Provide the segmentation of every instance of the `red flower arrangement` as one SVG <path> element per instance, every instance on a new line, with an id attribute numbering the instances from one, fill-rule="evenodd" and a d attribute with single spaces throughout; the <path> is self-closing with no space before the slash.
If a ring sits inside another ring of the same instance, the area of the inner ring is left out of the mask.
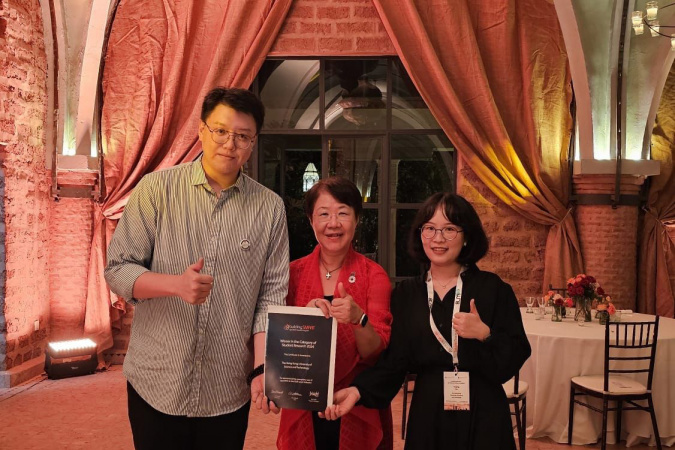
<path id="1" fill-rule="evenodd" d="M 594 300 L 602 300 L 605 294 L 603 289 L 594 277 L 584 274 L 578 274 L 577 276 L 567 280 L 567 292 L 570 297 L 574 299 L 576 310 L 575 319 L 578 319 L 579 315 L 584 314 L 584 321 L 591 322 L 591 305 Z"/>
<path id="2" fill-rule="evenodd" d="M 546 304 L 557 306 L 573 307 L 574 304 L 571 298 L 564 298 L 559 294 L 558 294 L 553 291 L 549 291 L 542 297 L 544 297 Z"/>
<path id="3" fill-rule="evenodd" d="M 544 296 L 545 303 L 554 307 L 554 313 L 552 316 L 552 321 L 556 322 L 561 321 L 565 314 L 566 307 L 570 307 L 574 305 L 570 298 L 564 298 L 559 294 L 552 291 L 548 291 Z"/>
<path id="4" fill-rule="evenodd" d="M 594 277 L 584 274 L 580 274 L 567 280 L 567 291 L 569 296 L 576 299 L 579 298 L 583 298 L 593 300 L 598 299 L 602 299 L 605 294 L 603 289 Z"/>
<path id="5" fill-rule="evenodd" d="M 610 320 L 610 317 L 616 315 L 616 309 L 612 302 L 611 296 L 606 296 L 597 306 L 597 316 L 601 324 L 603 324 Z"/>

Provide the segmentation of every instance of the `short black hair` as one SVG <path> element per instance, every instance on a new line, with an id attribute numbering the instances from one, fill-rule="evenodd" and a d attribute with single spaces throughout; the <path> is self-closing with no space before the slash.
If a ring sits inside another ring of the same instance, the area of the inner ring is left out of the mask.
<path id="1" fill-rule="evenodd" d="M 263 104 L 257 96 L 250 91 L 244 89 L 234 88 L 216 87 L 209 92 L 204 98 L 201 111 L 201 120 L 205 122 L 208 117 L 215 108 L 220 104 L 228 106 L 236 111 L 252 116 L 256 124 L 256 134 L 258 134 L 263 125 L 265 113 L 265 109 Z"/>
<path id="2" fill-rule="evenodd" d="M 439 192 L 429 197 L 419 209 L 411 226 L 408 239 L 408 251 L 411 256 L 428 268 L 431 262 L 424 251 L 420 236 L 420 228 L 432 218 L 438 208 L 443 208 L 446 218 L 454 224 L 462 228 L 466 244 L 458 254 L 457 262 L 462 265 L 473 265 L 487 253 L 489 245 L 488 240 L 479 217 L 472 205 L 461 196 L 447 192 Z"/>
<path id="3" fill-rule="evenodd" d="M 327 192 L 339 202 L 345 204 L 353 209 L 358 220 L 362 210 L 362 198 L 359 190 L 353 182 L 341 176 L 333 176 L 318 181 L 305 195 L 304 206 L 307 217 L 311 220 L 314 210 L 315 204 L 319 196 L 323 192 Z"/>

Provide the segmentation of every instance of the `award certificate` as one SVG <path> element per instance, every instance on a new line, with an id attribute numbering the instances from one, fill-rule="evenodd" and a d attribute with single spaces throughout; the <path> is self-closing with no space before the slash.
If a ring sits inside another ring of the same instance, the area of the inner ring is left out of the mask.
<path id="1" fill-rule="evenodd" d="M 265 395 L 279 407 L 284 408 L 318 411 L 324 411 L 333 401 L 334 372 L 337 323 L 334 318 L 326 319 L 319 308 L 277 306 L 269 306 L 268 311 L 264 375 Z"/>

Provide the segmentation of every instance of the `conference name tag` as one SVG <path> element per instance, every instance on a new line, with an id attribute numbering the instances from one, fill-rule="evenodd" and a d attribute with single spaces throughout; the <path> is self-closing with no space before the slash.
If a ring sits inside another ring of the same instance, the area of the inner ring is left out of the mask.
<path id="1" fill-rule="evenodd" d="M 456 372 L 444 372 L 444 410 L 463 410 L 467 411 L 470 409 L 469 380 L 469 372 Z"/>

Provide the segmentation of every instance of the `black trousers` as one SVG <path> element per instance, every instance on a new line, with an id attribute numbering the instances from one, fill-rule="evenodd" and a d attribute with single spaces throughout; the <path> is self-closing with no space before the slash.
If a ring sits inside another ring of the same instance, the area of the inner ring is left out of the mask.
<path id="1" fill-rule="evenodd" d="M 250 406 L 250 401 L 238 410 L 231 413 L 212 417 L 193 417 L 168 415 L 156 410 L 140 397 L 131 385 L 127 382 L 128 406 L 129 419 L 131 425 L 135 450 L 185 450 L 192 449 L 197 450 L 206 449 L 243 450 L 248 423 L 248 417 Z"/>

